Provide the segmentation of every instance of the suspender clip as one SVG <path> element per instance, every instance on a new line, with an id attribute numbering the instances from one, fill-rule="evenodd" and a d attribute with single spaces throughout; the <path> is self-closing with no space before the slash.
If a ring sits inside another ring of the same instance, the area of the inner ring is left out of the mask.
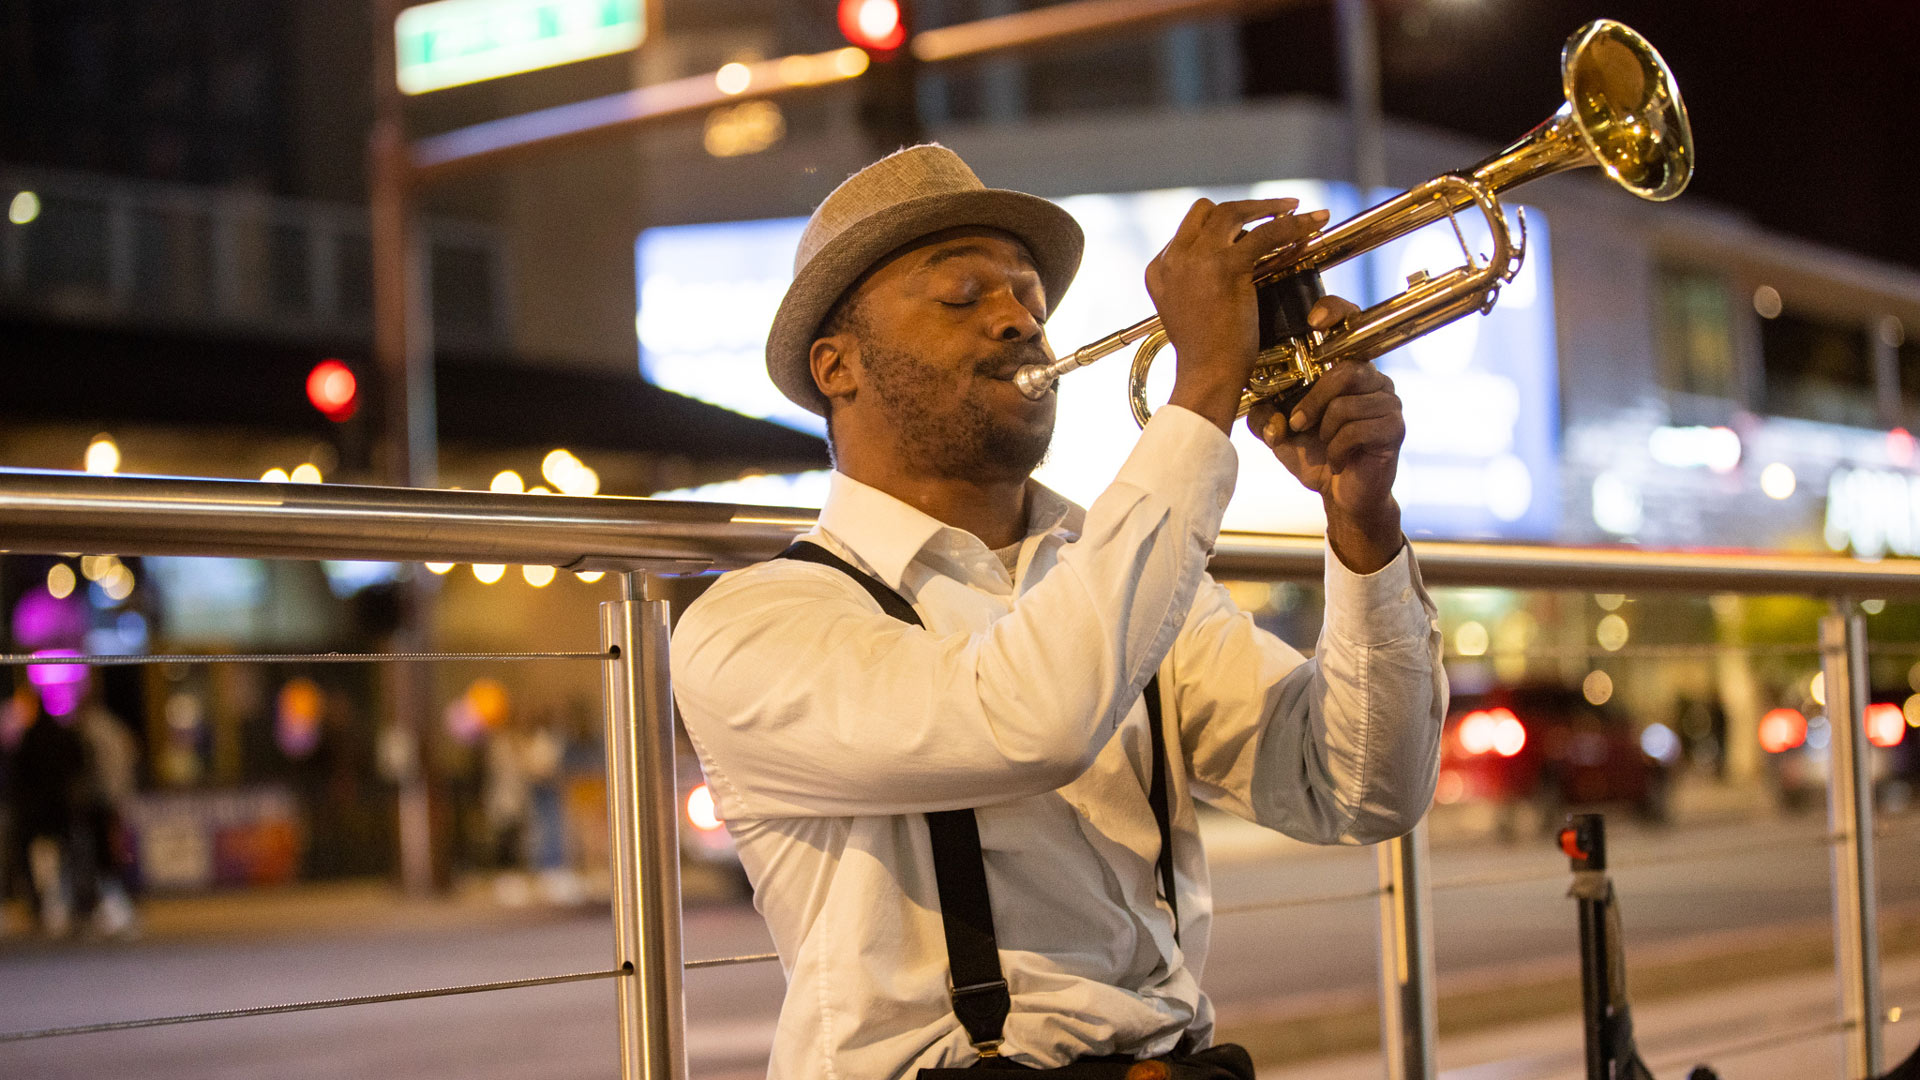
<path id="1" fill-rule="evenodd" d="M 1004 1020 L 1010 1009 L 1010 992 L 1004 979 L 950 988 L 950 999 L 955 1013 L 968 1033 L 972 1046 L 982 1059 L 999 1056 Z"/>

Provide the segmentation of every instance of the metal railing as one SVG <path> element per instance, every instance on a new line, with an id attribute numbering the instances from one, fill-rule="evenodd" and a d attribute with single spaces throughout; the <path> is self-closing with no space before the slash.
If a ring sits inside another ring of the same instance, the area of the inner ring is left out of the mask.
<path id="1" fill-rule="evenodd" d="M 601 654 L 604 688 L 615 940 L 612 970 L 136 1022 L 137 1026 L 605 977 L 616 979 L 622 1080 L 680 1080 L 688 1074 L 681 982 L 684 969 L 771 959 L 765 954 L 686 963 L 682 960 L 667 604 L 657 585 L 661 576 L 743 565 L 772 556 L 815 521 L 813 511 L 607 497 L 536 499 L 507 494 L 0 470 L 0 544 L 19 553 L 107 552 L 132 555 L 541 564 L 622 574 L 624 598 L 601 604 Z M 1830 803 L 1836 957 L 1843 1001 L 1835 1025 L 1846 1034 L 1846 1075 L 1865 1080 L 1881 1069 L 1871 809 L 1864 777 L 1865 634 L 1847 598 L 1920 599 L 1920 564 L 1862 563 L 1834 558 L 1421 542 L 1416 549 L 1428 585 L 1813 594 L 1831 599 L 1834 612 L 1821 620 L 1820 647 L 1834 735 Z M 1382 1041 L 1390 1077 L 1434 1077 L 1436 1034 L 1429 863 L 1425 826 L 1379 848 L 1377 889 L 1293 902 L 1380 899 Z M 1324 567 L 1319 538 L 1228 533 L 1215 546 L 1215 573 L 1246 579 L 1318 580 Z M 124 657 L 93 657 L 79 661 L 128 663 Z"/>

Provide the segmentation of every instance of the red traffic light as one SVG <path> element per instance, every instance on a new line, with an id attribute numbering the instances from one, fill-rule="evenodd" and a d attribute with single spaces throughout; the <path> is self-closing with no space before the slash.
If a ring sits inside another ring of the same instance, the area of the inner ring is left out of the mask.
<path id="1" fill-rule="evenodd" d="M 307 377 L 306 390 L 310 403 L 330 420 L 337 423 L 346 421 L 357 411 L 358 403 L 357 381 L 351 369 L 339 360 L 327 359 L 316 365 Z"/>
<path id="2" fill-rule="evenodd" d="M 900 0 L 840 0 L 838 7 L 838 26 L 848 42 L 874 53 L 889 53 L 901 47 L 908 36 Z"/>

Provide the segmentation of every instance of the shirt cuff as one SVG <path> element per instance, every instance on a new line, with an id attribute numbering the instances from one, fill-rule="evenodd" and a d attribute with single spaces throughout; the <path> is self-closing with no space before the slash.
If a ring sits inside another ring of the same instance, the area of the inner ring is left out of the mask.
<path id="1" fill-rule="evenodd" d="M 1188 511 L 1196 529 L 1211 538 L 1218 533 L 1220 522 L 1233 493 L 1238 471 L 1238 455 L 1230 439 L 1212 422 L 1185 408 L 1166 404 L 1154 412 L 1115 480 L 1136 486 Z"/>
<path id="2" fill-rule="evenodd" d="M 1414 567 L 1411 545 L 1403 537 L 1401 549 L 1390 563 L 1370 574 L 1359 574 L 1346 567 L 1330 547 L 1325 551 L 1325 629 L 1343 640 L 1366 647 L 1410 639 L 1424 639 L 1433 628 L 1434 610 Z"/>

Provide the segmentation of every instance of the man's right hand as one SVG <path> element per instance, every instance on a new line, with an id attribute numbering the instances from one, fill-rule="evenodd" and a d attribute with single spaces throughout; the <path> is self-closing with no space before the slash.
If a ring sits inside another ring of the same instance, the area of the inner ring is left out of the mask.
<path id="1" fill-rule="evenodd" d="M 1205 198 L 1195 201 L 1169 243 L 1146 267 L 1146 284 L 1176 354 L 1176 380 L 1169 403 L 1191 409 L 1229 432 L 1258 350 L 1258 317 L 1252 274 L 1256 261 L 1272 251 L 1309 235 L 1327 223 L 1327 211 L 1296 215 L 1298 200 L 1292 198 L 1232 201 L 1216 204 Z M 1263 221 L 1249 230 L 1247 223 Z"/>

